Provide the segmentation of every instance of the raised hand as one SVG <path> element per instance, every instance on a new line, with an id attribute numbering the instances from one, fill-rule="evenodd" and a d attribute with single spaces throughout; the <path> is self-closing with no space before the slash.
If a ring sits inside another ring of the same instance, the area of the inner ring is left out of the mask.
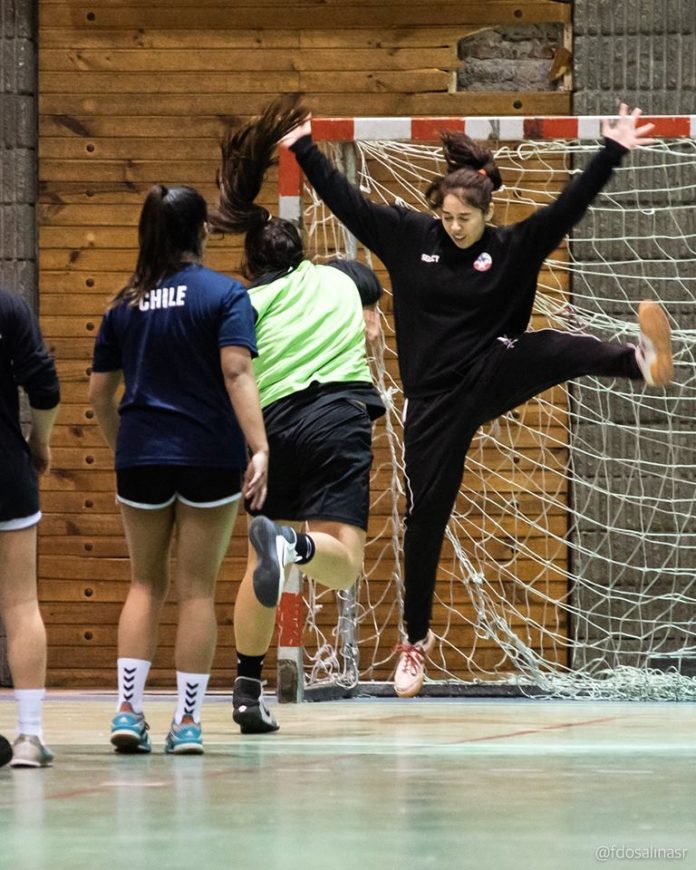
<path id="1" fill-rule="evenodd" d="M 615 141 L 624 147 L 630 149 L 637 147 L 653 144 L 656 140 L 652 138 L 648 138 L 648 134 L 653 130 L 655 125 L 651 123 L 644 124 L 637 126 L 642 114 L 641 109 L 636 107 L 630 114 L 626 103 L 621 103 L 619 109 L 619 118 L 604 119 L 602 126 L 602 135 Z"/>

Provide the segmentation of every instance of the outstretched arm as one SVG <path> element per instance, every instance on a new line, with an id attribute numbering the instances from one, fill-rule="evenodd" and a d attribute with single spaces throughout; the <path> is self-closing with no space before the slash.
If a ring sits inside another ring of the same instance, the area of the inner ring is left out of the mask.
<path id="1" fill-rule="evenodd" d="M 638 107 L 629 113 L 627 104 L 621 103 L 618 118 L 604 121 L 602 125 L 602 133 L 605 138 L 605 145 L 592 159 L 584 171 L 569 183 L 554 203 L 540 210 L 516 227 L 528 251 L 535 251 L 542 259 L 554 250 L 565 236 L 581 219 L 592 201 L 608 182 L 615 168 L 620 164 L 626 153 L 634 148 L 652 144 L 655 140 L 647 137 L 654 127 L 651 123 L 639 124 L 641 111 Z"/>
<path id="2" fill-rule="evenodd" d="M 395 206 L 386 206 L 371 202 L 323 155 L 311 139 L 311 115 L 306 120 L 283 137 L 279 144 L 291 149 L 307 178 L 319 196 L 336 216 L 358 240 L 384 260 L 384 254 L 401 232 L 405 211 Z"/>

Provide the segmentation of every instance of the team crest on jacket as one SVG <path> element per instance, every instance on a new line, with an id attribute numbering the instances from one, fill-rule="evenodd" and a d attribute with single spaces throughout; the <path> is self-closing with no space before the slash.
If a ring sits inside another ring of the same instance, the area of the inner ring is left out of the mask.
<path id="1" fill-rule="evenodd" d="M 492 257 L 486 252 L 480 254 L 473 264 L 474 267 L 477 271 L 482 272 L 488 271 L 492 265 Z"/>

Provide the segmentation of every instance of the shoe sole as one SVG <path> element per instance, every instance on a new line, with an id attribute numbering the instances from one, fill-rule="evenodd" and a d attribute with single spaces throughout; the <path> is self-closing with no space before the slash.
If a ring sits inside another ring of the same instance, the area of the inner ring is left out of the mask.
<path id="1" fill-rule="evenodd" d="M 401 690 L 395 685 L 395 692 L 398 697 L 405 698 L 410 698 L 415 696 L 421 691 L 424 681 L 424 677 L 418 683 L 413 685 L 406 690 Z"/>
<path id="2" fill-rule="evenodd" d="M 274 608 L 279 604 L 284 570 L 278 548 L 283 545 L 274 523 L 264 517 L 256 517 L 249 526 L 249 539 L 257 555 L 257 565 L 253 574 L 253 584 L 255 596 L 263 607 Z"/>
<path id="3" fill-rule="evenodd" d="M 259 720 L 258 715 L 252 712 L 233 710 L 233 721 L 240 726 L 241 734 L 253 734 L 272 733 L 279 730 L 279 724 L 272 725 Z"/>
<path id="4" fill-rule="evenodd" d="M 50 760 L 33 762 L 28 760 L 11 760 L 8 766 L 15 769 L 22 769 L 20 768 L 31 769 L 44 768 L 52 766 L 52 759 Z"/>
<path id="5" fill-rule="evenodd" d="M 673 365 L 671 345 L 671 332 L 668 320 L 660 305 L 654 301 L 644 300 L 639 304 L 639 323 L 640 329 L 651 342 L 657 355 L 651 367 L 651 375 L 654 386 L 666 386 L 671 382 L 673 375 Z"/>
<path id="6" fill-rule="evenodd" d="M 186 755 L 200 755 L 204 754 L 204 747 L 198 743 L 183 743 L 170 748 L 169 746 L 165 746 L 165 754 Z"/>
<path id="7" fill-rule="evenodd" d="M 111 734 L 110 741 L 118 753 L 126 754 L 147 753 L 151 752 L 151 745 L 142 745 L 141 738 L 129 731 L 116 731 Z"/>

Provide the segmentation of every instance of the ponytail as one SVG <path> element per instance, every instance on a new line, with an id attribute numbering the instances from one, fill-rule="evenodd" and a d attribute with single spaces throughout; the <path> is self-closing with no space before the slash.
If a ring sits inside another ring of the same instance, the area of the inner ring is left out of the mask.
<path id="1" fill-rule="evenodd" d="M 308 111 L 296 95 L 283 95 L 272 101 L 260 116 L 239 127 L 228 130 L 221 145 L 221 164 L 216 177 L 219 193 L 219 204 L 210 217 L 211 228 L 222 233 L 246 233 L 243 272 L 247 278 L 255 278 L 267 271 L 276 271 L 296 267 L 304 256 L 302 241 L 298 231 L 290 222 L 272 217 L 267 209 L 255 203 L 268 170 L 277 161 L 276 152 L 278 141 L 306 118 Z"/>
<path id="2" fill-rule="evenodd" d="M 454 192 L 476 208 L 486 211 L 490 205 L 493 192 L 502 186 L 502 178 L 490 150 L 482 144 L 478 144 L 462 132 L 444 131 L 441 137 L 444 158 L 447 166 L 447 173 L 430 184 L 426 191 L 426 198 L 430 207 L 436 210 L 440 208 L 446 195 Z"/>
<path id="3" fill-rule="evenodd" d="M 127 284 L 114 298 L 113 303 L 125 301 L 132 305 L 137 304 L 144 294 L 162 281 L 165 277 L 178 271 L 187 258 L 201 259 L 202 253 L 203 227 L 207 219 L 207 206 L 203 197 L 193 188 L 184 186 L 170 188 L 159 183 L 151 188 L 143 204 L 139 222 L 139 251 L 135 269 Z"/>

